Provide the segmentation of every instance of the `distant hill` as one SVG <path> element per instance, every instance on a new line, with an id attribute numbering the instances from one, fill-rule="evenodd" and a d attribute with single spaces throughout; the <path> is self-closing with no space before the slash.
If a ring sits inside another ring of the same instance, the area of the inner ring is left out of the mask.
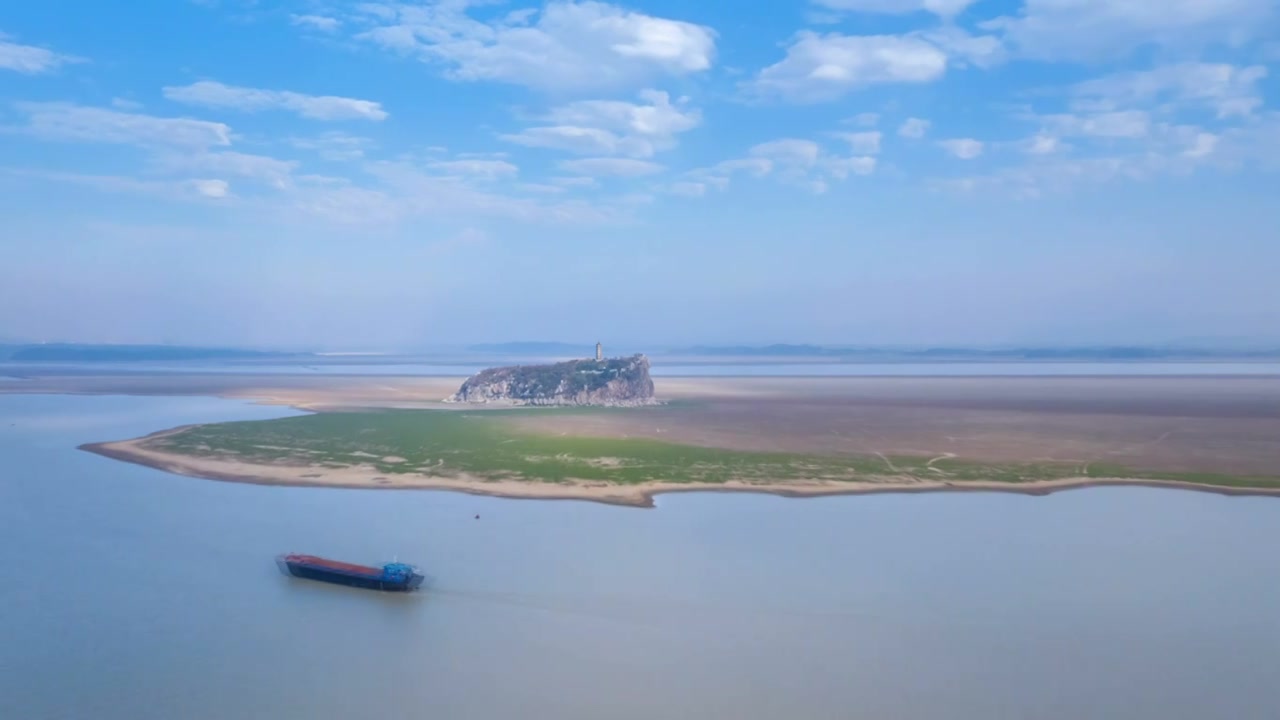
<path id="1" fill-rule="evenodd" d="M 831 354 L 842 354 L 851 351 L 812 345 L 773 344 L 765 346 L 697 346 L 679 349 L 673 352 L 681 354 L 699 355 L 740 356 L 817 356 Z"/>
<path id="2" fill-rule="evenodd" d="M 310 357 L 309 353 L 284 353 L 236 349 L 184 347 L 179 346 L 46 344 L 17 348 L 8 358 L 13 362 L 130 362 L 163 361 L 230 360 L 276 359 L 295 357 Z"/>
<path id="3" fill-rule="evenodd" d="M 593 357 L 595 352 L 594 343 L 583 343 L 543 342 L 531 341 L 529 342 L 516 342 L 481 344 L 471 345 L 466 348 L 469 352 L 501 354 L 544 355 Z"/>
<path id="4" fill-rule="evenodd" d="M 1064 361 L 1094 361 L 1245 360 L 1280 359 L 1280 349 L 1257 349 L 1253 350 L 1126 346 L 1072 347 L 1047 348 L 1035 347 L 985 349 L 957 347 L 944 347 L 909 349 L 837 347 L 806 345 L 773 344 L 764 346 L 697 346 L 673 350 L 671 354 L 719 357 L 822 357 L 855 361 Z"/>

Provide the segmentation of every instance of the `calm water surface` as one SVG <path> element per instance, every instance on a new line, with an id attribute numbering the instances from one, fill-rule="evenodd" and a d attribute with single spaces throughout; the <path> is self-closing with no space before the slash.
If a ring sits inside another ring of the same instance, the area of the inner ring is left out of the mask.
<path id="1" fill-rule="evenodd" d="M 278 416 L 291 412 L 214 399 L 32 396 L 0 396 L 0 718 L 101 720 L 414 718 L 539 719 L 660 718 L 1133 719 L 1275 718 L 1280 696 L 1274 672 L 1280 661 L 1280 500 L 1145 489 L 1095 489 L 1039 498 L 994 494 L 934 494 L 792 500 L 763 496 L 702 494 L 663 497 L 654 511 L 572 502 L 511 501 L 446 493 L 272 488 L 182 478 L 76 451 L 77 443 L 133 436 L 182 423 Z M 397 556 L 425 567 L 431 588 L 414 596 L 391 596 L 283 578 L 271 558 L 290 549 L 374 562 Z"/>

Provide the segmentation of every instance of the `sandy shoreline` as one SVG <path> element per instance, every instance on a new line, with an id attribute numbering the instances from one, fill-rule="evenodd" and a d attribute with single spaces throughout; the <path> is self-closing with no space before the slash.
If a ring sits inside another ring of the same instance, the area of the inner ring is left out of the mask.
<path id="1" fill-rule="evenodd" d="M 436 476 L 418 473 L 383 473 L 368 464 L 339 468 L 285 464 L 257 464 L 217 458 L 189 456 L 151 448 L 147 444 L 191 427 L 182 426 L 130 440 L 84 444 L 79 449 L 96 454 L 189 477 L 262 485 L 364 489 L 406 489 L 439 490 L 516 499 L 575 500 L 636 507 L 653 507 L 655 495 L 680 492 L 754 492 L 795 498 L 880 493 L 957 492 L 1004 492 L 1035 495 L 1099 486 L 1137 486 L 1188 490 L 1235 496 L 1280 496 L 1280 488 L 1237 488 L 1188 482 L 1121 478 L 1068 478 L 1020 483 L 988 481 L 945 482 L 920 480 L 913 477 L 879 477 L 872 481 L 797 480 L 784 482 L 664 483 L 619 484 L 596 481 L 568 481 L 560 483 L 507 479 L 497 480 L 462 474 Z"/>

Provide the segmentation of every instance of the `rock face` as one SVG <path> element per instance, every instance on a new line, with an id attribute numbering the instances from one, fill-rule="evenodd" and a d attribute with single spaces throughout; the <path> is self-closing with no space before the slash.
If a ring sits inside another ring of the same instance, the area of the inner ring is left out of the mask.
<path id="1" fill-rule="evenodd" d="M 654 385 L 649 374 L 650 363 L 643 354 L 625 358 L 576 360 L 547 365 L 518 366 L 487 369 L 468 379 L 446 402 L 499 403 L 522 405 L 575 405 L 634 406 L 654 403 Z"/>

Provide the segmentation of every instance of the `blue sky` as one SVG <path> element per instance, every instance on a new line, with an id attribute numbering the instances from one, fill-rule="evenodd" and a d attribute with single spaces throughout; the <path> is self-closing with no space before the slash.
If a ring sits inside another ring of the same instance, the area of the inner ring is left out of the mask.
<path id="1" fill-rule="evenodd" d="M 109 4 L 50 0 L 0 8 L 0 339 L 202 343 L 388 349 L 512 339 L 597 339 L 627 343 L 804 342 L 864 344 L 1154 342 L 1213 339 L 1280 341 L 1280 71 L 1280 7 L 1272 0 L 800 0 L 763 3 L 445 1 L 407 3 L 217 0 Z"/>

